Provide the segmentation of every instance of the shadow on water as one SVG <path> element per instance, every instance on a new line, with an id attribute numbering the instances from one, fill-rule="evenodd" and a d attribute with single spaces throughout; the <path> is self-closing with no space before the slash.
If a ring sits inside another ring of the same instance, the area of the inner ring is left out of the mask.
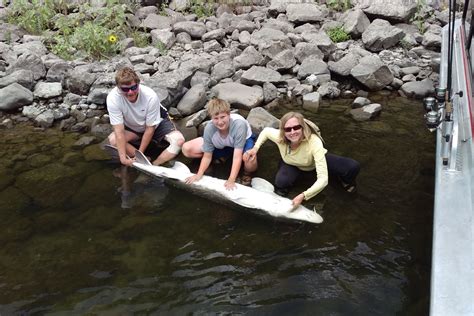
<path id="1" fill-rule="evenodd" d="M 356 122 L 344 114 L 348 108 L 348 101 L 333 102 L 311 118 L 321 127 L 326 144 L 331 152 L 357 159 L 362 166 L 358 181 L 358 194 L 350 195 L 331 185 L 309 203 L 320 209 L 325 221 L 322 225 L 277 222 L 232 209 L 142 177 L 133 169 L 124 174 L 120 166 L 107 162 L 97 145 L 78 148 L 75 143 L 79 136 L 50 130 L 41 131 L 25 126 L 1 132 L 0 145 L 0 314 L 64 315 L 73 314 L 97 315 L 218 313 L 325 315 L 423 315 L 428 313 L 434 166 L 434 137 L 423 128 L 421 104 L 392 96 L 372 96 L 372 100 L 381 103 L 384 108 L 380 118 L 369 122 Z M 276 147 L 267 143 L 261 152 L 259 176 L 272 180 L 278 161 Z M 302 182 L 298 190 L 304 189 L 306 184 Z"/>

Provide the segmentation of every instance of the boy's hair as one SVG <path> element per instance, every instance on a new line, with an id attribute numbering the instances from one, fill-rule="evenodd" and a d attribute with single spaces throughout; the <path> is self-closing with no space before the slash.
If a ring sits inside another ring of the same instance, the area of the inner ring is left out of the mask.
<path id="1" fill-rule="evenodd" d="M 222 112 L 228 113 L 229 115 L 230 111 L 230 105 L 227 101 L 220 99 L 216 98 L 212 98 L 207 104 L 207 110 L 209 114 L 211 117 Z"/>
<path id="2" fill-rule="evenodd" d="M 130 84 L 133 82 L 137 83 L 136 84 L 140 83 L 140 79 L 137 74 L 132 68 L 128 67 L 125 67 L 118 70 L 115 77 L 116 84 L 119 85 L 125 84 L 126 85 Z"/>

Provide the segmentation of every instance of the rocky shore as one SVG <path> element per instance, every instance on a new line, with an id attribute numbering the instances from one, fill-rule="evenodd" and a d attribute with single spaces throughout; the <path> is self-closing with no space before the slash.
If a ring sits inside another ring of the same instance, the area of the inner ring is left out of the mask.
<path id="1" fill-rule="evenodd" d="M 114 85 L 115 70 L 126 65 L 131 66 L 141 74 L 142 83 L 154 89 L 187 139 L 195 138 L 208 118 L 204 107 L 208 99 L 215 96 L 227 100 L 232 106 L 245 114 L 255 132 L 259 132 L 264 126 L 275 126 L 279 121 L 267 111 L 278 105 L 280 101 L 290 102 L 308 111 L 317 112 L 323 99 L 353 98 L 352 106 L 346 112 L 356 120 L 368 120 L 379 114 L 383 106 L 368 100 L 369 92 L 384 90 L 395 91 L 407 97 L 421 98 L 433 93 L 438 77 L 441 29 L 447 22 L 447 11 L 439 11 L 435 5 L 426 7 L 428 17 L 423 22 L 424 34 L 410 22 L 418 9 L 416 1 L 394 0 L 388 2 L 375 0 L 353 1 L 353 7 L 344 13 L 332 11 L 324 4 L 296 1 L 272 0 L 265 4 L 241 5 L 218 5 L 215 16 L 199 19 L 193 14 L 183 15 L 188 1 L 174 1 L 163 11 L 157 1 L 142 1 L 142 5 L 129 19 L 151 36 L 151 45 L 144 48 L 135 47 L 132 39 L 122 40 L 123 50 L 121 55 L 106 61 L 90 62 L 82 60 L 66 61 L 49 52 L 43 43 L 41 37 L 29 35 L 16 26 L 5 22 L 7 6 L 0 9 L 0 15 L 4 22 L 0 22 L 0 128 L 11 128 L 18 122 L 31 121 L 38 126 L 46 128 L 59 125 L 61 129 L 84 133 L 89 132 L 101 140 L 111 131 L 105 104 L 107 94 Z M 335 27 L 342 27 L 351 36 L 350 40 L 334 43 L 325 31 Z M 90 1 L 92 5 L 104 5 L 102 1 Z"/>

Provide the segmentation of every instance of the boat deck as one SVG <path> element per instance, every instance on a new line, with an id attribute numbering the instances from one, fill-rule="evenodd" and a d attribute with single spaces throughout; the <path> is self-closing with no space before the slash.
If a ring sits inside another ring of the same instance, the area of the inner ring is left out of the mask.
<path id="1" fill-rule="evenodd" d="M 474 209 L 473 205 L 474 193 L 474 174 L 472 129 L 472 77 L 470 61 L 467 55 L 468 51 L 464 49 L 465 35 L 461 22 L 457 20 L 454 35 L 454 47 L 452 65 L 453 69 L 452 74 L 453 127 L 450 143 L 446 142 L 445 134 L 446 124 L 442 122 L 437 133 L 436 168 L 432 264 L 430 313 L 437 316 L 462 315 L 474 315 Z M 443 30 L 442 54 L 440 76 L 440 87 L 445 87 L 447 79 L 447 31 L 447 25 Z M 443 156 L 449 153 L 447 166 L 443 164 Z M 459 90 L 464 93 L 458 95 Z"/>

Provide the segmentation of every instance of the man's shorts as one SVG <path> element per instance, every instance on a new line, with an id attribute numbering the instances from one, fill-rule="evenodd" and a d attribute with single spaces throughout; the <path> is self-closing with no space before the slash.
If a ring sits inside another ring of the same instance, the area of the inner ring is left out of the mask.
<path id="1" fill-rule="evenodd" d="M 213 152 L 213 159 L 228 158 L 233 156 L 234 148 L 232 147 L 225 147 L 221 149 L 215 148 Z M 254 147 L 255 142 L 256 138 L 254 134 L 252 134 L 252 136 L 247 139 L 243 149 L 243 153 L 244 153 Z"/>
<path id="2" fill-rule="evenodd" d="M 152 139 L 152 142 L 156 143 L 158 145 L 163 141 L 165 136 L 171 132 L 176 130 L 176 128 L 173 123 L 172 123 L 168 117 L 166 117 L 161 121 L 155 129 Z M 133 141 L 132 144 L 134 145 L 138 144 L 138 146 L 139 146 L 144 133 L 142 132 L 137 132 L 125 126 L 125 130 L 129 131 L 135 134 L 139 137 L 138 139 Z"/>

